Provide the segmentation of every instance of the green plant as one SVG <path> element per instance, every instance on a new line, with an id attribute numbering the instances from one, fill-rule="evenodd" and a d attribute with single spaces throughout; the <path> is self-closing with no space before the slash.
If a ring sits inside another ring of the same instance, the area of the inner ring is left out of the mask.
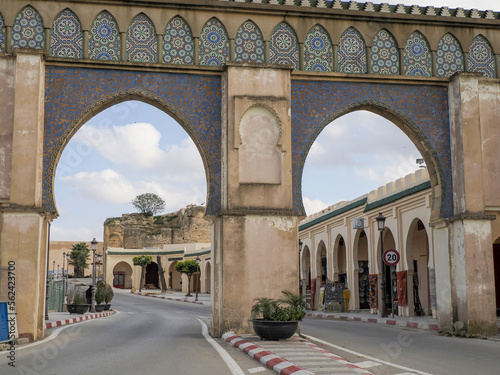
<path id="1" fill-rule="evenodd" d="M 79 294 L 76 294 L 73 299 L 73 304 L 76 305 L 87 305 L 87 301 L 86 298 Z"/>
<path id="2" fill-rule="evenodd" d="M 95 300 L 97 304 L 101 304 L 105 299 L 106 289 L 102 287 L 100 288 L 98 287 L 95 294 Z"/>
<path id="3" fill-rule="evenodd" d="M 198 272 L 199 268 L 199 267 L 195 260 L 184 260 L 186 261 L 178 262 L 175 266 L 176 271 L 186 274 L 188 278 L 188 292 L 186 296 L 191 296 L 190 292 L 191 290 L 191 278 L 194 273 Z"/>
<path id="4" fill-rule="evenodd" d="M 252 307 L 251 314 L 254 319 L 260 316 L 265 320 L 278 321 L 300 321 L 306 316 L 305 307 L 306 305 L 305 298 L 288 291 L 283 291 L 284 298 L 277 300 L 271 298 L 263 297 L 255 299 Z"/>
<path id="5" fill-rule="evenodd" d="M 106 293 L 104 299 L 105 297 L 105 303 L 108 304 L 110 303 L 113 298 L 114 294 L 112 287 L 108 284 L 106 284 Z"/>
<path id="6" fill-rule="evenodd" d="M 89 266 L 87 262 L 90 256 L 90 250 L 85 242 L 80 242 L 72 246 L 72 250 L 70 254 L 70 258 L 69 263 L 70 265 L 74 266 L 74 277 L 84 277 L 84 270 L 88 268 Z"/>

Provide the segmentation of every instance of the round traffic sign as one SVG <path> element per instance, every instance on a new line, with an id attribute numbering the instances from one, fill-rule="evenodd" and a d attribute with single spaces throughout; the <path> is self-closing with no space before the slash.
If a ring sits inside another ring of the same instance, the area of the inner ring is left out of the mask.
<path id="1" fill-rule="evenodd" d="M 384 251 L 383 257 L 384 263 L 385 263 L 389 266 L 395 266 L 399 262 L 400 258 L 398 251 L 394 249 L 388 249 Z"/>

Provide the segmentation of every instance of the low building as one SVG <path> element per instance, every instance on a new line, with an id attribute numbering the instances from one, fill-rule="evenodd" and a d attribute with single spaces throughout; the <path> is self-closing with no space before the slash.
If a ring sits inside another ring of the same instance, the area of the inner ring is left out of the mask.
<path id="1" fill-rule="evenodd" d="M 299 228 L 299 235 L 301 246 L 300 261 L 302 292 L 309 295 L 313 309 L 320 309 L 331 303 L 334 307 L 344 296 L 331 292 L 348 288 L 350 295 L 347 307 L 350 310 L 364 310 L 374 313 L 380 312 L 382 301 L 381 279 L 383 272 L 386 276 L 386 303 L 388 310 L 394 305 L 394 313 L 405 316 L 422 315 L 437 315 L 434 255 L 432 231 L 429 225 L 431 212 L 431 186 L 426 169 L 420 169 L 414 173 L 383 186 L 378 189 L 351 201 L 338 203 L 308 217 L 301 222 Z M 386 265 L 382 268 L 382 246 L 384 251 L 391 249 L 397 250 L 400 258 L 396 266 L 392 268 Z M 381 213 L 385 218 L 385 228 L 381 233 L 377 226 L 376 218 Z M 325 295 L 321 294 L 323 285 L 327 286 Z"/>
<path id="2" fill-rule="evenodd" d="M 191 292 L 195 292 L 197 287 L 200 293 L 211 293 L 211 243 L 188 243 L 186 244 L 171 244 L 158 248 L 129 249 L 112 247 L 108 247 L 105 252 L 106 282 L 116 288 L 131 289 L 131 288 L 140 289 L 141 267 L 133 265 L 133 257 L 147 255 L 152 256 L 152 263 L 145 268 L 144 289 L 152 288 L 156 289 L 161 288 L 161 272 L 163 268 L 167 289 L 188 293 L 188 280 L 187 276 L 176 271 L 175 266 L 179 261 L 200 259 L 200 272 L 191 277 Z"/>
<path id="3" fill-rule="evenodd" d="M 49 248 L 48 274 L 53 275 L 58 278 L 65 276 L 67 271 L 70 277 L 74 275 L 74 266 L 67 264 L 67 259 L 66 254 L 71 253 L 73 246 L 81 242 L 83 242 L 87 245 L 88 249 L 91 249 L 91 242 L 77 241 L 50 241 Z M 96 256 L 96 274 L 100 275 L 103 271 L 102 264 L 98 262 L 97 257 L 98 254 L 103 255 L 103 243 L 99 242 L 97 245 Z M 93 255 L 91 250 L 89 260 L 87 263 L 89 267 L 84 270 L 84 277 L 91 277 L 92 273 L 92 264 L 93 262 L 92 257 Z"/>

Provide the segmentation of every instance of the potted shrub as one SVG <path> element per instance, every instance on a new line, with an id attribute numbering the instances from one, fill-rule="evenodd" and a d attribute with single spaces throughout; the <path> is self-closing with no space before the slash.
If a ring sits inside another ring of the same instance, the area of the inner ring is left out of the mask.
<path id="1" fill-rule="evenodd" d="M 105 301 L 106 290 L 105 285 L 101 284 L 99 284 L 100 283 L 99 281 L 95 295 L 95 300 L 97 304 L 95 306 L 95 311 L 97 312 L 101 312 L 105 309 L 105 305 L 100 303 Z"/>
<path id="2" fill-rule="evenodd" d="M 72 304 L 66 304 L 67 310 L 70 314 L 76 313 L 77 314 L 84 314 L 88 311 L 89 307 L 86 298 L 79 294 L 76 294 L 73 299 Z"/>
<path id="3" fill-rule="evenodd" d="M 306 314 L 305 309 L 305 298 L 297 295 L 289 291 L 283 291 L 284 298 L 277 300 L 265 297 L 258 298 L 254 300 L 254 304 L 251 311 L 252 316 L 252 320 L 254 330 L 261 339 L 277 340 L 289 338 L 296 332 L 299 324 Z"/>
<path id="4" fill-rule="evenodd" d="M 112 287 L 108 284 L 106 284 L 105 289 L 106 292 L 104 298 L 105 303 L 105 307 L 104 310 L 106 311 L 110 309 L 110 303 L 113 298 L 114 294 Z"/>

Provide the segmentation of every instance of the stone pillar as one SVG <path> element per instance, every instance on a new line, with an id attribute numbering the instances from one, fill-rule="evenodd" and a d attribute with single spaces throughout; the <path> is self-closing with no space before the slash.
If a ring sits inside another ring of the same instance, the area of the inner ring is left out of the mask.
<path id="1" fill-rule="evenodd" d="M 15 298 L 20 337 L 27 337 L 31 340 L 44 336 L 44 314 L 47 240 L 49 219 L 41 208 L 42 194 L 42 166 L 44 95 L 44 69 L 43 54 L 35 52 L 15 51 L 15 66 L 7 57 L 0 65 L 0 76 L 10 75 L 9 82 L 2 81 L 0 87 L 6 88 L 6 103 L 14 103 L 2 107 L 5 116 L 2 120 L 11 137 L 2 140 L 2 147 L 11 148 L 11 161 L 1 165 L 1 174 L 10 173 L 10 178 L 6 186 L 2 186 L 2 204 L 0 208 L 0 252 L 1 266 L 7 266 L 8 262 L 15 262 L 16 270 Z"/>
<path id="2" fill-rule="evenodd" d="M 212 334 L 218 337 L 230 330 L 240 333 L 251 332 L 250 314 L 254 299 L 260 297 L 281 298 L 282 290 L 289 290 L 298 294 L 298 223 L 300 219 L 293 210 L 292 191 L 291 127 L 290 104 L 290 68 L 250 67 L 239 64 L 229 64 L 223 77 L 222 134 L 222 209 L 213 221 L 213 276 Z"/>
<path id="3" fill-rule="evenodd" d="M 495 218 L 485 214 L 485 188 L 483 166 L 485 156 L 482 152 L 483 140 L 481 136 L 481 127 L 488 118 L 483 112 L 488 111 L 488 103 L 482 101 L 479 91 L 480 75 L 468 73 L 464 73 L 454 76 L 450 84 L 450 121 L 453 179 L 454 217 L 450 218 L 452 303 L 454 308 L 454 329 L 458 331 L 463 330 L 471 334 L 487 335 L 496 334 L 496 311 L 491 226 L 491 220 Z M 497 121 L 497 117 L 491 119 Z"/>

